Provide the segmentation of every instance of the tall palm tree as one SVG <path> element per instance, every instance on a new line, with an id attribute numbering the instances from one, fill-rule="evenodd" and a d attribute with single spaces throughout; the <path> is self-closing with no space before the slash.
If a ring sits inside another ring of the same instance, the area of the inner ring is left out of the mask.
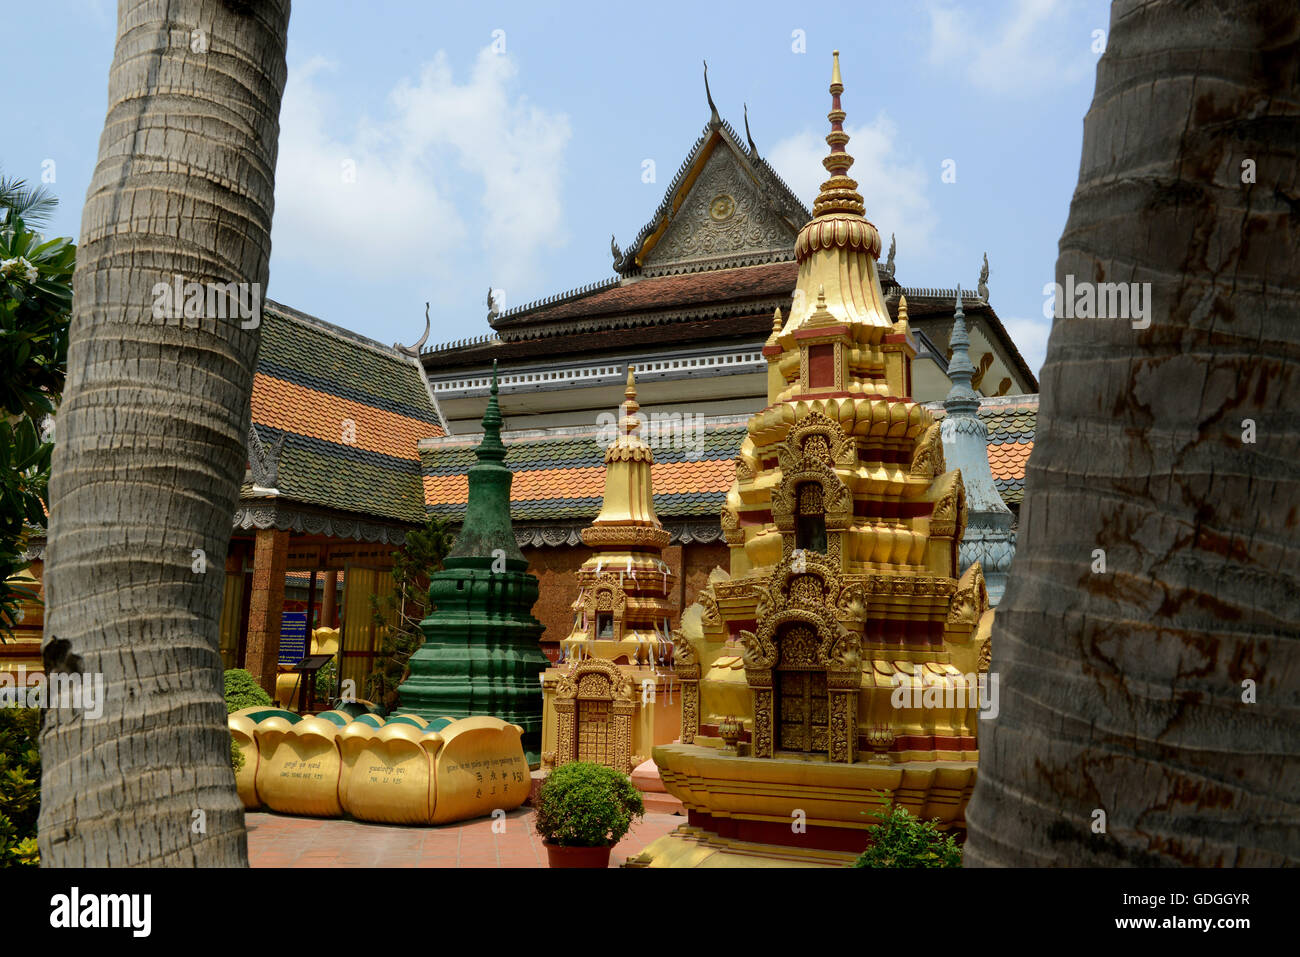
<path id="1" fill-rule="evenodd" d="M 980 778 L 968 811 L 969 865 L 1256 865 L 1300 862 L 1300 431 L 1300 15 L 1293 0 L 1117 0 L 1084 131 L 1079 180 L 1059 250 L 1055 281 L 1150 283 L 1150 325 L 1114 319 L 1056 318 L 1044 367 L 1036 446 L 1029 464 L 1017 555 L 994 628 L 991 671 L 1000 674 L 1001 714 L 982 735 Z"/>
<path id="2" fill-rule="evenodd" d="M 48 224 L 49 218 L 58 204 L 58 199 L 42 185 L 29 186 L 25 180 L 7 177 L 0 173 L 0 225 L 6 224 L 14 217 L 22 218 L 30 229 Z"/>
<path id="3" fill-rule="evenodd" d="M 104 675 L 103 715 L 97 719 L 75 709 L 47 711 L 41 742 L 43 772 L 38 841 L 43 865 L 239 865 L 247 863 L 246 834 L 230 765 L 218 645 L 223 569 L 245 458 L 252 380 L 260 330 L 239 316 L 168 318 L 157 291 L 176 278 L 201 283 L 267 283 L 280 102 L 286 77 L 287 0 L 122 0 L 109 83 L 109 107 L 82 220 L 65 395 L 60 411 L 52 480 L 45 654 L 47 669 Z"/>

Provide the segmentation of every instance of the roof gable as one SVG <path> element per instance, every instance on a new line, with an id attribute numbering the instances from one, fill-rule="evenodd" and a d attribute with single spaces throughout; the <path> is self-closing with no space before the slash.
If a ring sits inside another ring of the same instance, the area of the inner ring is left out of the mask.
<path id="1" fill-rule="evenodd" d="M 725 267 L 793 258 L 794 237 L 811 214 L 775 171 L 754 149 L 742 146 L 728 123 L 712 118 L 671 182 L 660 205 L 626 252 L 615 256 L 615 271 L 625 276 L 643 272 L 647 275 Z"/>

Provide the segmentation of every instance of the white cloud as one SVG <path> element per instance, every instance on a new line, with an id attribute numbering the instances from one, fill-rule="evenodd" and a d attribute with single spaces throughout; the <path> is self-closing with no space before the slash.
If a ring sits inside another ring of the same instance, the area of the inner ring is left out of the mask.
<path id="1" fill-rule="evenodd" d="M 498 257 L 492 275 L 494 283 L 516 283 L 532 274 L 539 251 L 563 243 L 561 191 L 564 152 L 571 134 L 568 116 L 543 110 L 512 91 L 517 70 L 508 57 L 481 50 L 467 79 L 458 84 L 443 51 L 422 67 L 417 80 L 402 80 L 390 94 L 385 116 L 347 124 L 320 78 L 335 65 L 316 57 L 290 72 L 282 107 L 274 227 L 275 255 L 372 280 L 401 271 L 443 280 L 456 277 L 491 253 Z M 344 163 L 354 163 L 355 182 L 348 182 Z"/>
<path id="2" fill-rule="evenodd" d="M 1033 374 L 1038 377 L 1045 357 L 1047 343 L 1051 328 L 1051 321 L 1041 318 L 1003 318 L 1002 322 L 1010 338 L 1016 345 Z"/>
<path id="3" fill-rule="evenodd" d="M 881 111 L 867 126 L 845 126 L 851 138 L 846 149 L 856 160 L 848 175 L 858 181 L 868 218 L 879 228 L 886 253 L 891 233 L 896 234 L 900 260 L 905 250 L 920 250 L 930 245 L 937 219 L 927 193 L 927 184 L 930 180 L 919 162 L 909 162 L 901 154 L 897 144 L 898 128 L 885 112 Z M 810 209 L 822 183 L 829 176 L 821 163 L 828 151 L 824 132 L 806 131 L 779 141 L 765 157 Z"/>
<path id="4" fill-rule="evenodd" d="M 1062 28 L 1065 13 L 1078 6 L 1077 0 L 1014 0 L 1009 14 L 999 21 L 961 9 L 947 0 L 929 0 L 927 6 L 932 28 L 928 58 L 931 66 L 953 68 L 963 73 L 963 80 L 989 92 L 1007 95 L 1032 96 L 1059 85 L 1074 84 L 1094 70 L 1098 54 L 1092 52 L 1091 29 Z M 1104 17 L 1094 27 L 1105 30 L 1109 26 Z"/>

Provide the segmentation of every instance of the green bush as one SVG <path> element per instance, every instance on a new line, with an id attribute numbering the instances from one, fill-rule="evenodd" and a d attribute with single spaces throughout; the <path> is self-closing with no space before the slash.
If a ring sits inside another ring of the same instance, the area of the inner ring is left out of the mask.
<path id="1" fill-rule="evenodd" d="M 37 822 L 40 800 L 40 761 L 38 748 L 39 710 L 25 708 L 0 708 L 0 866 L 33 866 L 39 863 L 37 847 Z"/>
<path id="2" fill-rule="evenodd" d="M 272 705 L 272 699 L 247 670 L 239 669 L 229 669 L 224 672 L 224 691 L 228 714 L 250 707 Z"/>
<path id="3" fill-rule="evenodd" d="M 231 762 L 233 771 L 237 774 L 241 771 L 245 764 L 246 759 L 232 735 L 231 740 Z"/>
<path id="4" fill-rule="evenodd" d="M 872 843 L 855 862 L 854 867 L 877 868 L 928 868 L 961 867 L 961 849 L 952 836 L 939 831 L 938 820 L 922 821 L 915 817 L 905 808 L 891 803 L 882 811 L 875 813 L 881 822 L 868 828 Z"/>
<path id="5" fill-rule="evenodd" d="M 535 828 L 543 838 L 555 844 L 573 847 L 592 847 L 617 844 L 626 834 L 634 819 L 644 816 L 644 807 L 640 793 L 627 776 L 604 766 L 587 762 L 571 762 L 551 771 L 539 794 Z"/>

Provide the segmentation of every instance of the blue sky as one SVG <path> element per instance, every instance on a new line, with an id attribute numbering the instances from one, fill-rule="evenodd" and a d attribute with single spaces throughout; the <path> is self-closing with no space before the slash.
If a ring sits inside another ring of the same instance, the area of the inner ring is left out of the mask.
<path id="1" fill-rule="evenodd" d="M 705 58 L 718 110 L 743 134 L 743 102 L 759 150 L 809 205 L 822 178 L 831 49 L 840 49 L 850 145 L 869 216 L 886 237 L 897 233 L 897 276 L 905 286 L 975 286 L 983 252 L 989 253 L 991 301 L 1035 370 L 1042 361 L 1049 325 L 1042 308 L 1078 171 L 1083 117 L 1092 98 L 1099 32 L 1109 27 L 1109 7 L 1103 0 L 1018 0 L 958 4 L 945 0 L 804 5 L 785 3 L 536 4 L 378 2 L 371 4 L 297 0 L 289 26 L 289 81 L 282 112 L 269 297 L 385 342 L 412 341 L 422 332 L 424 301 L 432 302 L 433 342 L 487 333 L 485 300 L 489 285 L 503 290 L 507 308 L 610 276 L 609 236 L 626 246 L 646 221 L 709 116 L 700 71 Z M 42 39 L 9 45 L 10 74 L 25 78 L 6 104 L 6 135 L 0 158 L 5 174 L 40 181 L 44 170 L 61 202 L 49 233 L 76 236 L 104 117 L 116 11 L 108 0 L 48 0 L 7 10 L 10 36 Z M 643 182 L 646 159 L 654 162 L 655 182 Z"/>

